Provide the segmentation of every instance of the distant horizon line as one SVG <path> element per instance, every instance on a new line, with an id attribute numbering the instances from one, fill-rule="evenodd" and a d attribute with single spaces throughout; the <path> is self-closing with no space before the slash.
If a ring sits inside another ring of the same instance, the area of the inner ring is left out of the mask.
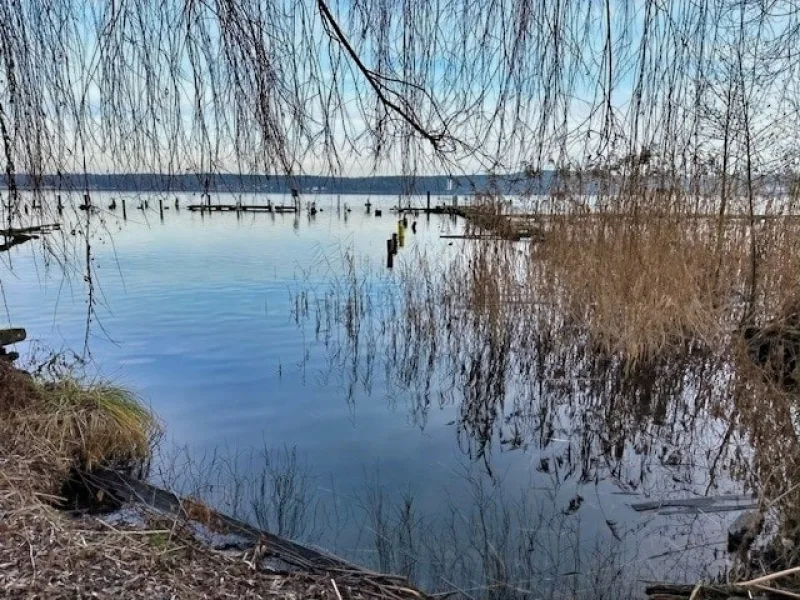
<path id="1" fill-rule="evenodd" d="M 50 173 L 33 175 L 29 173 L 15 173 L 13 177 L 34 178 L 53 178 L 106 177 L 135 177 L 139 176 L 178 177 L 258 177 L 270 179 L 314 178 L 323 179 L 344 179 L 351 180 L 374 179 L 413 179 L 436 178 L 465 179 L 476 178 L 506 178 L 517 177 L 534 178 L 521 171 L 499 174 L 476 173 L 455 175 L 444 173 L 440 174 L 412 175 L 340 175 L 305 174 L 294 175 L 255 173 L 243 173 L 224 171 L 215 171 L 172 173 L 153 171 L 141 171 L 139 172 L 84 172 Z M 544 169 L 537 173 L 556 173 L 557 169 Z M 1 181 L 5 181 L 8 176 L 4 176 Z"/>

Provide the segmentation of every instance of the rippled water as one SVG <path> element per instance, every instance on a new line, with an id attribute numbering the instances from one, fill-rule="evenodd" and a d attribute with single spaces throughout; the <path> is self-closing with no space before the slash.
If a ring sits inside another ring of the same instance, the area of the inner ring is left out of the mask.
<path id="1" fill-rule="evenodd" d="M 681 385 L 663 394 L 669 400 L 686 399 L 651 410 L 648 397 L 639 408 L 614 409 L 614 402 L 626 403 L 622 389 L 588 384 L 557 365 L 515 378 L 506 402 L 492 408 L 500 425 L 481 435 L 477 414 L 464 409 L 463 386 L 452 387 L 453 373 L 435 379 L 424 408 L 415 385 L 399 386 L 383 336 L 361 349 L 373 360 L 342 361 L 341 347 L 324 341 L 330 325 L 310 317 L 318 300 L 347 273 L 345 256 L 354 256 L 356 271 L 378 291 L 392 288 L 384 266 L 387 239 L 396 228 L 396 218 L 387 210 L 398 198 L 371 197 L 371 203 L 384 211 L 381 219 L 365 213 L 365 197 L 318 197 L 318 215 L 202 214 L 171 208 L 160 222 L 155 197 L 146 212 L 135 209 L 141 199 L 128 197 L 126 222 L 118 211 L 93 217 L 93 257 L 96 310 L 89 332 L 89 370 L 136 390 L 164 421 L 168 435 L 155 474 L 239 513 L 365 564 L 412 574 L 429 589 L 478 588 L 464 596 L 618 597 L 644 579 L 692 580 L 715 573 L 724 563 L 725 529 L 735 512 L 661 516 L 633 511 L 629 504 L 646 499 L 739 491 L 723 472 L 711 483 L 709 474 L 727 426 L 704 410 L 685 409 L 698 390 L 689 376 L 675 375 Z M 13 250 L 2 280 L 6 306 L 1 322 L 27 328 L 31 342 L 20 349 L 70 348 L 82 354 L 86 341 L 87 289 L 81 265 L 80 227 L 62 232 L 73 259 L 67 273 L 32 244 Z M 463 240 L 439 237 L 461 233 L 464 224 L 446 216 L 418 217 L 417 234 L 408 233 L 395 272 L 421 253 L 442 264 L 465 249 Z M 254 507 L 253 493 L 265 473 L 264 488 L 292 481 L 291 507 Z M 95 196 L 95 203 L 108 205 L 108 194 Z M 288 467 L 296 479 L 279 478 Z M 183 206 L 198 199 L 180 195 Z"/>

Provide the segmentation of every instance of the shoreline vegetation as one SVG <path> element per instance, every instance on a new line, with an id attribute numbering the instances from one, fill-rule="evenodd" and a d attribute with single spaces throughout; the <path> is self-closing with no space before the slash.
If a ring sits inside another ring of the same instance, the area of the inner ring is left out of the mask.
<path id="1" fill-rule="evenodd" d="M 306 566 L 299 568 L 285 560 L 288 552 L 302 553 L 302 548 L 267 533 L 256 539 L 239 536 L 239 545 L 212 545 L 198 537 L 198 526 L 224 537 L 232 533 L 219 531 L 223 524 L 235 525 L 200 502 L 176 497 L 173 512 L 151 506 L 129 488 L 128 499 L 137 519 L 118 523 L 102 518 L 106 510 L 120 508 L 118 496 L 101 483 L 101 473 L 112 473 L 133 486 L 146 472 L 154 443 L 162 431 L 154 416 L 129 392 L 109 385 L 79 382 L 67 376 L 45 382 L 0 360 L 0 565 L 0 593 L 6 598 L 69 598 L 94 596 L 120 598 L 315 598 L 335 600 L 370 598 L 425 598 L 400 577 L 385 576 L 330 558 L 318 565 L 309 558 L 325 556 L 311 549 L 295 560 Z M 264 564 L 277 555 L 270 567 Z"/>
<path id="2" fill-rule="evenodd" d="M 502 199 L 486 195 L 480 218 L 468 222 L 463 253 L 443 269 L 432 269 L 430 256 L 410 257 L 401 267 L 400 277 L 387 277 L 388 298 L 352 270 L 328 291 L 296 295 L 296 313 L 331 344 L 330 355 L 358 362 L 360 344 L 376 347 L 375 335 L 388 338 L 395 381 L 425 398 L 437 373 L 454 373 L 454 396 L 462 398 L 463 427 L 475 458 L 484 455 L 496 434 L 518 444 L 549 431 L 541 416 L 582 407 L 576 393 L 592 395 L 587 408 L 598 412 L 599 439 L 583 444 L 614 465 L 629 451 L 678 467 L 681 458 L 658 456 L 648 428 L 714 420 L 725 425 L 718 447 L 708 449 L 710 483 L 704 493 L 711 496 L 722 471 L 757 494 L 759 505 L 718 584 L 758 580 L 759 592 L 785 597 L 798 593 L 798 490 L 797 405 L 800 308 L 800 229 L 795 214 L 796 195 L 766 199 L 762 214 L 756 215 L 752 194 L 725 199 L 688 197 L 679 191 L 640 191 L 597 198 L 597 206 L 587 207 L 581 196 L 552 197 L 526 215 L 526 226 L 539 234 L 520 243 L 516 234 L 487 238 L 486 231 L 505 232 L 518 227 L 519 216 L 509 214 Z M 650 589 L 658 598 L 748 596 L 753 589 L 685 583 L 681 586 Z M 332 320 L 345 332 L 341 339 L 329 340 Z M 688 455 L 700 439 L 682 441 Z M 546 393 L 554 396 L 554 407 L 541 399 Z M 343 372 L 359 370 L 349 364 L 339 364 Z M 781 574 L 770 580 L 758 579 L 768 573 Z"/>

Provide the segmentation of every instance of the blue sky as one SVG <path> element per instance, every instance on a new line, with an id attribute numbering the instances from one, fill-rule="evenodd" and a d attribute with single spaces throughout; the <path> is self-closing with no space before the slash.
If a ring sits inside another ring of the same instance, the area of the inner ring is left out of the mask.
<path id="1" fill-rule="evenodd" d="M 701 1 L 614 0 L 609 3 L 612 87 L 608 90 L 607 14 L 605 1 L 558 0 L 542 4 L 527 0 L 423 2 L 419 0 L 342 0 L 329 6 L 366 67 L 377 72 L 385 94 L 398 105 L 411 98 L 408 113 L 430 132 L 446 130 L 458 143 L 444 144 L 445 154 L 435 156 L 429 143 L 414 135 L 396 112 L 382 108 L 369 82 L 342 46 L 328 37 L 315 0 L 248 1 L 195 3 L 193 14 L 182 0 L 151 3 L 71 0 L 62 13 L 42 16 L 40 2 L 24 1 L 31 37 L 38 31 L 58 32 L 59 44 L 45 38 L 30 59 L 30 75 L 47 63 L 46 78 L 31 77 L 31 103 L 47 115 L 49 154 L 62 169 L 98 171 L 281 171 L 359 175 L 374 173 L 516 170 L 530 161 L 544 167 L 604 159 L 678 136 L 690 138 L 691 120 L 701 110 L 690 102 L 696 81 L 692 61 L 704 51 L 706 75 L 719 64 L 713 53 L 730 42 L 738 14 L 731 3 L 709 3 L 705 23 L 698 18 Z M 768 20 L 768 37 L 794 26 L 796 18 L 777 13 Z M 760 100 L 774 93 L 782 79 L 759 83 Z M 645 100 L 637 116 L 631 98 L 641 89 Z M 718 98 L 707 92 L 700 109 L 714 109 Z M 762 110 L 752 118 L 768 124 L 774 116 Z M 708 149 L 716 148 L 713 132 L 708 132 Z M 47 77 L 69 83 L 53 87 Z M 645 32 L 647 51 L 639 52 Z M 711 74 L 712 88 L 721 79 Z"/>

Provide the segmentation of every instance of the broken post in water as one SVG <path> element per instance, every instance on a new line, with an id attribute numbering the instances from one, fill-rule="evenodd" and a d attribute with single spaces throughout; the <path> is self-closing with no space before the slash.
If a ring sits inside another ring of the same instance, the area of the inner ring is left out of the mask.
<path id="1" fill-rule="evenodd" d="M 160 219 L 163 223 L 164 217 L 164 212 L 163 199 L 159 199 L 159 205 Z"/>
<path id="2" fill-rule="evenodd" d="M 0 360 L 10 362 L 14 362 L 20 355 L 16 352 L 8 352 L 5 348 L 6 345 L 11 345 L 25 340 L 27 336 L 26 330 L 21 328 L 12 328 L 10 329 L 0 329 Z"/>
<path id="3" fill-rule="evenodd" d="M 387 241 L 387 268 L 392 269 L 393 267 L 393 260 L 394 254 L 393 241 L 390 237 Z"/>
<path id="4" fill-rule="evenodd" d="M 127 220 L 126 201 L 123 197 L 122 202 L 122 206 L 123 220 Z"/>

